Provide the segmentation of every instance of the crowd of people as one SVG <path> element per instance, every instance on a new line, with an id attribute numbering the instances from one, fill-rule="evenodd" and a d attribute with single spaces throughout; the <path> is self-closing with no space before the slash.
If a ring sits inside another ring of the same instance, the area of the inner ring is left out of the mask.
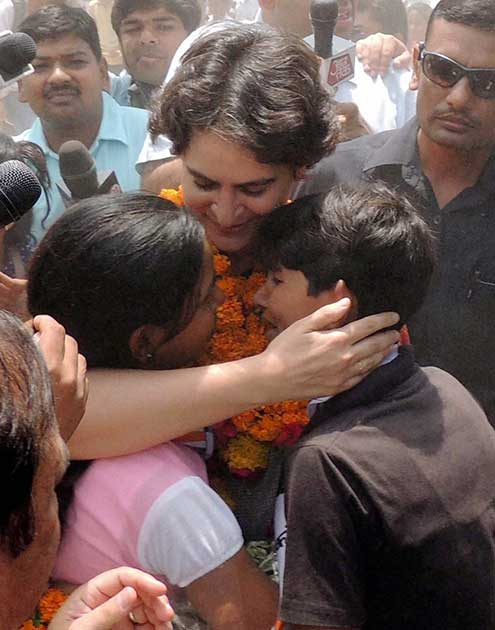
<path id="1" fill-rule="evenodd" d="M 356 54 L 353 75 L 331 86 L 314 46 L 309 0 L 93 0 L 88 4 L 2 1 L 0 15 L 4 27 L 30 35 L 37 47 L 32 69 L 0 99 L 0 161 L 18 159 L 33 169 L 45 192 L 29 213 L 0 230 L 0 430 L 6 491 L 0 514 L 0 594 L 2 627 L 14 629 L 30 617 L 49 582 L 70 595 L 49 625 L 50 630 L 199 628 L 260 630 L 373 629 L 494 629 L 495 612 L 495 344 L 490 325 L 495 313 L 495 171 L 495 9 L 491 0 L 440 0 L 436 5 L 398 0 L 339 0 L 334 45 Z M 76 140 L 93 159 L 100 189 L 78 200 L 63 171 L 64 143 Z M 253 552 L 261 540 L 268 558 Z"/>

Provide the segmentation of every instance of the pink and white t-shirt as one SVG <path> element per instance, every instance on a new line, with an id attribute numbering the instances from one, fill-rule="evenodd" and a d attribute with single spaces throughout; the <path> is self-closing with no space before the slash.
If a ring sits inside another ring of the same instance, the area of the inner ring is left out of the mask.
<path id="1" fill-rule="evenodd" d="M 204 462 L 191 448 L 168 442 L 135 454 L 94 461 L 77 483 L 53 574 L 53 578 L 76 584 L 83 583 L 103 571 L 124 565 L 141 569 L 154 574 L 169 584 L 184 587 L 219 566 L 238 552 L 243 544 L 241 529 L 231 511 L 218 495 L 208 486 Z"/>

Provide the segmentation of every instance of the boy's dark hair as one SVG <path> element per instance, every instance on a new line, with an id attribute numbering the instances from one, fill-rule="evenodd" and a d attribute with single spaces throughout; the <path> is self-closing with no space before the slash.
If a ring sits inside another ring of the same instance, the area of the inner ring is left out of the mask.
<path id="1" fill-rule="evenodd" d="M 0 473 L 3 482 L 2 499 L 0 509 L 0 549 L 14 558 L 20 555 L 34 540 L 36 525 L 32 501 L 33 482 L 43 457 L 50 456 L 47 439 L 57 431 L 50 379 L 44 361 L 29 332 L 15 316 L 5 311 L 0 311 Z"/>
<path id="2" fill-rule="evenodd" d="M 190 33 L 198 27 L 200 23 L 202 14 L 200 5 L 198 0 L 115 0 L 112 8 L 111 19 L 113 29 L 118 37 L 121 23 L 132 11 L 147 9 L 163 8 L 180 19 L 187 33 Z"/>
<path id="3" fill-rule="evenodd" d="M 441 19 L 453 23 L 475 28 L 487 32 L 491 32 L 495 31 L 495 9 L 493 0 L 441 0 L 431 13 L 426 32 L 425 41 L 427 41 L 434 20 Z"/>
<path id="4" fill-rule="evenodd" d="M 170 202 L 148 193 L 128 193 L 94 197 L 77 203 L 51 227 L 35 252 L 29 269 L 28 286 L 29 311 L 33 314 L 49 314 L 59 321 L 76 340 L 90 367 L 117 367 L 128 368 L 137 366 L 129 348 L 129 338 L 136 329 L 145 324 L 168 326 L 170 339 L 188 324 L 195 310 L 204 257 L 204 229 L 190 214 L 179 210 Z"/>
<path id="5" fill-rule="evenodd" d="M 264 219 L 259 231 L 260 259 L 266 270 L 275 270 L 282 267 L 303 272 L 309 283 L 308 294 L 314 296 L 333 287 L 341 278 L 357 298 L 359 317 L 387 311 L 399 312 L 401 319 L 397 329 L 416 312 L 423 302 L 434 267 L 434 241 L 427 225 L 405 198 L 387 188 L 384 184 L 378 183 L 355 189 L 339 187 L 326 194 L 303 197 L 288 205 L 278 208 Z"/>
<path id="6" fill-rule="evenodd" d="M 264 25 L 235 25 L 201 37 L 182 58 L 182 64 L 173 78 L 166 86 L 151 120 L 150 127 L 152 135 L 165 134 L 172 140 L 174 152 L 179 155 L 185 152 L 195 131 L 213 131 L 226 140 L 239 144 L 254 155 L 260 163 L 289 165 L 295 168 L 312 165 L 333 150 L 338 136 L 338 125 L 330 96 L 320 84 L 318 59 L 305 43 L 295 36 L 287 35 Z"/>
<path id="7" fill-rule="evenodd" d="M 20 25 L 18 30 L 31 36 L 36 43 L 47 40 L 56 40 L 66 35 L 73 34 L 87 43 L 98 61 L 102 58 L 101 47 L 96 24 L 92 17 L 83 9 L 66 6 L 48 5 L 28 16 Z"/>
<path id="8" fill-rule="evenodd" d="M 370 12 L 373 16 L 382 26 L 381 32 L 385 34 L 399 35 L 403 42 L 407 44 L 408 34 L 408 23 L 406 9 L 403 0 L 359 0 L 359 9 Z"/>

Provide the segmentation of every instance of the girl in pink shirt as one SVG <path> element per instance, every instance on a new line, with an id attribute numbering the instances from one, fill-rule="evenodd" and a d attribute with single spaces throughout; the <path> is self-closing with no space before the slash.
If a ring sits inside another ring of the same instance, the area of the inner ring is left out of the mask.
<path id="1" fill-rule="evenodd" d="M 172 369 L 193 365 L 203 352 L 215 328 L 215 311 L 224 298 L 215 283 L 212 255 L 200 223 L 186 212 L 179 211 L 169 202 L 147 193 L 99 196 L 79 202 L 51 227 L 34 255 L 29 277 L 28 292 L 30 312 L 51 314 L 75 337 L 90 367 L 109 368 Z M 184 587 L 191 602 L 213 630 L 242 627 L 264 630 L 270 628 L 276 615 L 276 590 L 267 578 L 253 566 L 244 550 L 241 531 L 231 511 L 208 485 L 204 463 L 197 453 L 187 446 L 167 443 L 131 455 L 97 460 L 89 464 L 77 462 L 62 491 L 65 527 L 53 577 L 77 585 L 108 569 L 126 564 L 153 573 L 173 587 Z"/>

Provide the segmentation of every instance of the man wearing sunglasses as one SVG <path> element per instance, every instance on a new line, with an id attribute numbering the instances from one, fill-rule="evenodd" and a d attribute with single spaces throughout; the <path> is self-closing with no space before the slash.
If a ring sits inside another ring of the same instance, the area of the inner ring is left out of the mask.
<path id="1" fill-rule="evenodd" d="M 472 392 L 482 405 L 491 423 L 495 427 L 495 270 L 495 3 L 491 0 L 441 0 L 431 15 L 424 45 L 416 47 L 411 88 L 417 91 L 417 117 L 400 129 L 362 138 L 339 145 L 334 155 L 320 163 L 302 185 L 297 195 L 326 191 L 338 182 L 383 180 L 413 200 L 435 234 L 438 242 L 438 268 L 423 308 L 410 323 L 410 332 L 417 358 L 421 364 L 438 366 L 454 375 Z"/>

